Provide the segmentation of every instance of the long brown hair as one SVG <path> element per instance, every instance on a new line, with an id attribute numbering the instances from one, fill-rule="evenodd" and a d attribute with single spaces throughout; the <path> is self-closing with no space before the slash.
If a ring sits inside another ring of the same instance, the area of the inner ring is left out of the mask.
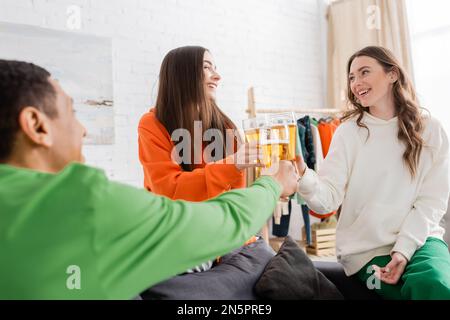
<path id="1" fill-rule="evenodd" d="M 236 126 L 219 108 L 213 99 L 208 98 L 205 90 L 204 81 L 203 62 L 204 54 L 207 49 L 199 46 L 184 46 L 172 50 L 164 57 L 161 67 L 159 77 L 159 87 L 156 102 L 156 115 L 158 119 L 165 127 L 170 135 L 177 129 L 185 129 L 189 131 L 193 140 L 194 136 L 194 121 L 202 121 L 202 136 L 205 131 L 209 129 L 218 129 L 222 134 L 223 155 L 228 156 L 231 150 L 226 150 L 225 138 L 227 129 L 232 129 L 236 130 Z M 192 159 L 190 163 L 180 163 L 184 170 L 191 171 L 195 168 Z M 192 147 L 191 153 L 194 158 Z M 190 144 L 193 146 L 194 141 Z"/>
<path id="2" fill-rule="evenodd" d="M 368 127 L 361 122 L 365 112 L 369 111 L 369 107 L 363 107 L 358 101 L 351 90 L 349 76 L 351 64 L 356 57 L 365 56 L 375 59 L 383 68 L 386 73 L 392 71 L 398 74 L 398 79 L 393 85 L 393 93 L 395 109 L 398 119 L 399 130 L 397 138 L 403 142 L 406 148 L 403 155 L 403 159 L 409 170 L 412 178 L 416 177 L 416 172 L 424 142 L 421 135 L 423 131 L 423 121 L 421 115 L 421 108 L 417 100 L 414 88 L 406 73 L 402 68 L 392 52 L 385 48 L 377 46 L 368 46 L 354 53 L 349 59 L 347 65 L 347 94 L 350 110 L 340 119 L 344 121 L 355 116 L 358 117 L 356 121 L 358 126 L 366 128 L 369 131 Z"/>

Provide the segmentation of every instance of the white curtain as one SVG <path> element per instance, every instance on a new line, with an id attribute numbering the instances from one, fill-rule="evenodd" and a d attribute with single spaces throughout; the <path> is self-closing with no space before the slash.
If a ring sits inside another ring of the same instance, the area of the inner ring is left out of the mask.
<path id="1" fill-rule="evenodd" d="M 340 0 L 331 2 L 327 10 L 328 30 L 328 56 L 327 107 L 331 108 L 344 109 L 346 105 L 347 79 L 346 65 L 349 58 L 356 51 L 370 45 L 382 46 L 391 50 L 412 79 L 412 69 L 409 34 L 406 8 L 404 0 Z"/>

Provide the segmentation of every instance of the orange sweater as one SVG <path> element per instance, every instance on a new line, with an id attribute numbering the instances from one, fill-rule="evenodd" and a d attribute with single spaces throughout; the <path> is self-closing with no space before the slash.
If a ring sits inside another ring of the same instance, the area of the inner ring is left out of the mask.
<path id="1" fill-rule="evenodd" d="M 223 160 L 212 163 L 198 165 L 198 167 L 191 172 L 184 171 L 181 166 L 171 160 L 171 154 L 174 144 L 171 140 L 170 136 L 166 129 L 159 121 L 156 117 L 155 110 L 151 108 L 150 112 L 143 115 L 140 121 L 138 129 L 139 137 L 139 158 L 144 170 L 144 184 L 145 188 L 157 194 L 164 195 L 172 199 L 180 199 L 190 201 L 203 201 L 214 197 L 228 190 L 245 187 L 245 177 L 244 172 L 237 170 L 236 166 L 232 163 L 231 158 L 227 159 L 227 163 Z"/>

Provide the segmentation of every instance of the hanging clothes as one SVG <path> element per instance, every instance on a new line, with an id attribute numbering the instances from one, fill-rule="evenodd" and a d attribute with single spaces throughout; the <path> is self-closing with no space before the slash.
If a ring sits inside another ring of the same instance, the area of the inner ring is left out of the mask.
<path id="1" fill-rule="evenodd" d="M 289 201 L 288 206 L 288 214 L 282 214 L 282 205 L 280 204 L 276 206 L 279 208 L 275 209 L 280 211 L 276 212 L 274 216 L 272 218 L 272 234 L 277 237 L 285 237 L 288 235 L 290 218 L 292 207 L 291 201 Z M 277 219 L 278 221 L 275 220 Z"/>
<path id="2" fill-rule="evenodd" d="M 335 125 L 337 129 L 337 127 L 341 124 L 341 122 L 339 118 L 333 118 L 330 123 Z"/>
<path id="3" fill-rule="evenodd" d="M 331 141 L 333 133 L 334 133 L 332 128 L 328 123 L 324 122 L 320 122 L 318 125 L 318 128 L 320 136 L 322 147 L 322 149 L 324 157 L 327 155 Z"/>
<path id="4" fill-rule="evenodd" d="M 306 129 L 304 125 L 300 122 L 297 119 L 297 125 L 298 135 L 300 143 L 301 153 L 304 160 L 307 156 L 307 151 L 305 143 L 305 137 Z"/>
<path id="5" fill-rule="evenodd" d="M 311 129 L 313 140 L 315 156 L 316 163 L 314 169 L 317 173 L 320 168 L 320 167 L 324 160 L 322 145 L 320 137 L 319 131 L 316 125 L 315 126 L 311 120 Z"/>
<path id="6" fill-rule="evenodd" d="M 311 226 L 309 213 L 309 209 L 306 204 L 301 206 L 303 221 L 304 221 L 305 231 L 306 243 L 307 245 L 311 245 L 312 243 L 311 230 Z"/>
<path id="7" fill-rule="evenodd" d="M 310 162 L 312 160 L 309 155 L 308 150 L 314 150 L 314 145 L 311 149 L 311 145 L 307 149 L 306 137 L 307 127 L 309 132 L 308 135 L 308 139 L 311 138 L 312 139 L 307 141 L 311 144 L 313 144 L 312 137 L 312 133 L 310 137 L 309 136 L 311 132 L 311 126 L 309 122 L 309 116 L 307 120 L 303 120 L 299 119 L 297 122 L 298 133 L 297 137 L 303 159 L 309 158 Z M 311 244 L 311 231 L 310 218 L 308 212 L 309 208 L 307 207 L 305 202 L 297 192 L 296 194 L 297 198 L 297 202 L 301 205 L 302 215 L 303 220 L 305 228 L 305 235 L 307 240 L 307 244 Z M 290 208 L 292 209 L 292 204 Z M 305 125 L 308 124 L 308 126 Z"/>
<path id="8" fill-rule="evenodd" d="M 335 131 L 340 124 L 340 120 L 337 118 L 331 118 L 329 117 L 324 119 L 320 119 L 318 122 L 317 128 L 321 145 L 323 154 L 323 159 L 325 158 L 330 146 L 331 142 L 333 136 Z M 335 215 L 336 211 L 331 212 L 326 214 L 318 214 L 312 210 L 308 212 L 313 216 L 322 220 L 323 221 L 331 216 Z M 318 171 L 318 168 L 315 169 Z M 317 149 L 317 144 L 316 147 Z"/>
<path id="9" fill-rule="evenodd" d="M 295 150 L 296 161 L 301 157 L 303 157 L 302 146 L 301 140 L 300 140 L 298 127 L 297 126 L 296 133 L 296 152 Z M 290 197 L 290 200 L 296 200 L 297 204 L 302 205 L 306 204 L 305 202 L 300 195 L 296 192 L 295 194 Z"/>
<path id="10" fill-rule="evenodd" d="M 321 119 L 321 120 L 317 126 L 318 130 L 319 128 L 320 139 L 322 143 L 322 147 L 323 155 L 325 158 L 327 155 L 329 147 L 330 149 L 331 140 L 333 137 L 334 133 L 339 125 L 341 123 L 339 119 L 327 118 L 329 119 Z"/>
<path id="11" fill-rule="evenodd" d="M 305 158 L 304 158 L 308 168 L 314 169 L 316 161 L 315 155 L 313 138 L 312 134 L 310 118 L 308 115 L 307 115 L 302 118 L 298 119 L 297 122 L 300 122 L 305 128 L 305 132 L 304 141 L 306 152 Z"/>

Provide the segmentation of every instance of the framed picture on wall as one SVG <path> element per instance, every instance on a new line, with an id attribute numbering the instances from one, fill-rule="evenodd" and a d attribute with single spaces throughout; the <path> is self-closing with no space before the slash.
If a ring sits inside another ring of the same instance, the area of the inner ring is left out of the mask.
<path id="1" fill-rule="evenodd" d="M 112 73 L 112 41 L 108 38 L 42 28 L 38 27 L 0 22 L 0 59 L 18 60 L 31 62 L 45 68 L 51 73 L 53 78 L 57 79 L 65 90 L 74 100 L 74 106 L 78 118 L 86 128 L 88 133 L 84 144 L 114 144 L 114 136 L 113 84 Z"/>

